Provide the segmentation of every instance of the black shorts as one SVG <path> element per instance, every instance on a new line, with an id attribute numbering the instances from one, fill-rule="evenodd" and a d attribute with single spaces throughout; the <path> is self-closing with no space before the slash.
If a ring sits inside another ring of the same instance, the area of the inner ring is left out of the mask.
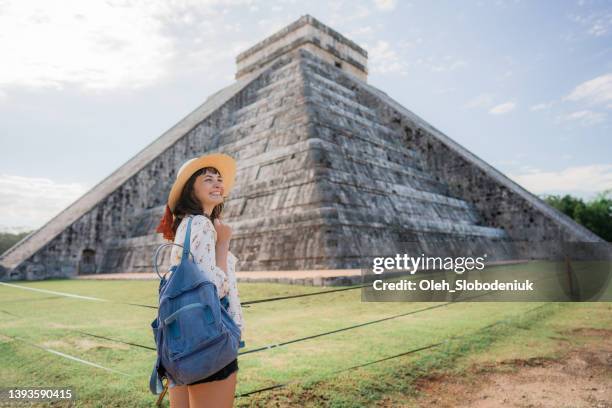
<path id="1" fill-rule="evenodd" d="M 208 382 L 223 380 L 230 376 L 233 372 L 238 371 L 238 366 L 237 359 L 235 359 L 220 370 L 213 374 L 201 380 L 195 382 L 187 385 L 193 385 Z"/>

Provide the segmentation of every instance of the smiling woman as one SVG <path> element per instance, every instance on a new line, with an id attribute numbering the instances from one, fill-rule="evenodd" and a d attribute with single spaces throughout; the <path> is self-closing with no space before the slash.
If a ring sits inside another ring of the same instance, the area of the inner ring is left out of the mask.
<path id="1" fill-rule="evenodd" d="M 173 229 L 176 229 L 186 214 L 203 214 L 203 209 L 202 202 L 206 207 L 207 213 L 213 223 L 218 219 L 223 209 L 223 177 L 215 167 L 206 167 L 198 170 L 189 178 L 183 190 L 174 210 L 174 220 Z"/>
<path id="2" fill-rule="evenodd" d="M 181 264 L 182 246 L 185 241 L 187 231 L 190 231 L 189 240 L 194 261 L 207 279 L 215 284 L 221 302 L 242 333 L 244 327 L 241 306 L 236 282 L 235 269 L 238 259 L 229 250 L 232 232 L 230 227 L 221 221 L 221 215 L 224 205 L 224 199 L 233 185 L 235 174 L 235 161 L 229 156 L 222 154 L 210 154 L 185 162 L 178 171 L 176 180 L 170 191 L 166 213 L 160 223 L 157 232 L 163 233 L 164 238 L 174 241 L 171 257 L 171 265 Z M 179 385 L 169 379 L 168 383 L 171 407 L 201 406 L 206 403 L 216 407 L 232 407 L 237 378 L 238 364 L 237 355 L 235 359 L 218 371 L 193 383 Z M 191 219 L 191 229 L 186 227 Z"/>

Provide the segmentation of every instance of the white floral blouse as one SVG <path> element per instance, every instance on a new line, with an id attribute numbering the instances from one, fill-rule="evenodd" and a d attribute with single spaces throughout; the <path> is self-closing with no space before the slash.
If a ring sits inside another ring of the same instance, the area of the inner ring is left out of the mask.
<path id="1" fill-rule="evenodd" d="M 217 238 L 216 231 L 210 219 L 203 215 L 191 215 L 183 218 L 177 229 L 174 241 L 175 244 L 183 245 L 189 217 L 194 217 L 191 226 L 190 245 L 190 249 L 193 254 L 196 263 L 205 274 L 207 278 L 216 285 L 219 298 L 228 295 L 229 305 L 228 311 L 242 332 L 244 331 L 244 323 L 239 295 L 236 282 L 235 268 L 238 258 L 228 251 L 227 263 L 228 273 L 226 274 L 220 267 L 216 266 L 216 252 L 215 245 Z M 172 246 L 171 257 L 171 265 L 175 265 L 180 263 L 182 255 L 182 248 L 177 246 Z"/>

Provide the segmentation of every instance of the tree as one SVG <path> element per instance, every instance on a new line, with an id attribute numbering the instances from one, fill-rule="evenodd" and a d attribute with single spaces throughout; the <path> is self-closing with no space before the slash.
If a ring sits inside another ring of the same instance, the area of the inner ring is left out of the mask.
<path id="1" fill-rule="evenodd" d="M 31 232 L 25 232 L 17 234 L 11 233 L 0 233 L 0 255 L 4 253 L 7 250 L 18 242 L 30 233 Z"/>
<path id="2" fill-rule="evenodd" d="M 585 203 L 582 199 L 566 195 L 562 197 L 558 195 L 550 195 L 542 197 L 547 203 L 570 217 L 607 241 L 612 241 L 612 189 L 608 189 L 598 194 L 595 198 L 590 201 Z"/>

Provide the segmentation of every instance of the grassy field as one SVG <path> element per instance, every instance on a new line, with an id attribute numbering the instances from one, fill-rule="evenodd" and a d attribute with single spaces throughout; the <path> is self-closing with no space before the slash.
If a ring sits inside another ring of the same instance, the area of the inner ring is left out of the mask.
<path id="1" fill-rule="evenodd" d="M 290 383 L 286 387 L 238 398 L 235 406 L 319 406 L 348 407 L 371 406 L 384 397 L 411 395 L 414 380 L 432 371 L 455 366 L 457 360 L 466 356 L 485 355 L 492 344 L 515 337 L 524 345 L 526 331 L 533 329 L 545 331 L 545 322 L 576 310 L 592 310 L 590 325 L 612 328 L 610 303 L 543 303 L 475 302 L 452 304 L 254 353 L 247 353 L 239 357 L 238 394 L 281 383 Z M 155 351 L 85 335 L 79 331 L 154 348 L 150 324 L 156 313 L 154 309 L 125 304 L 130 303 L 156 305 L 157 281 L 141 281 L 47 280 L 38 282 L 14 282 L 25 287 L 98 298 L 106 301 L 70 297 L 0 285 L 0 380 L 5 387 L 18 386 L 71 387 L 76 394 L 78 407 L 151 407 L 157 398 L 148 392 L 148 382 L 155 356 Z M 440 303 L 362 302 L 360 289 L 256 304 L 244 306 L 246 351 L 256 348 L 423 309 Z M 279 296 L 322 291 L 328 288 L 262 283 L 240 283 L 239 288 L 242 302 Z M 344 369 L 365 364 L 450 338 L 454 338 L 437 347 L 348 370 Z M 95 367 L 37 348 L 34 344 L 102 366 Z M 545 343 L 536 346 L 547 349 Z"/>

